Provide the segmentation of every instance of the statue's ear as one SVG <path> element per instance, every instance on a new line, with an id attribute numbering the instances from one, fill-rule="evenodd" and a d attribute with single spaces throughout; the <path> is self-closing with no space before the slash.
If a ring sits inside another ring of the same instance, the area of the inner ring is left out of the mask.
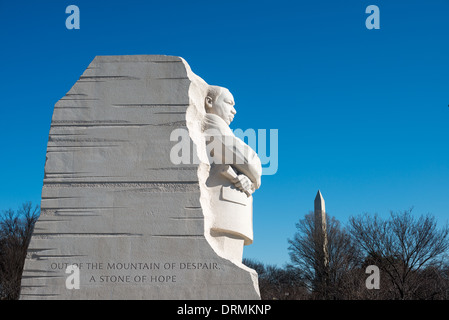
<path id="1" fill-rule="evenodd" d="M 212 98 L 210 96 L 206 96 L 205 101 L 205 106 L 208 108 L 212 108 Z"/>

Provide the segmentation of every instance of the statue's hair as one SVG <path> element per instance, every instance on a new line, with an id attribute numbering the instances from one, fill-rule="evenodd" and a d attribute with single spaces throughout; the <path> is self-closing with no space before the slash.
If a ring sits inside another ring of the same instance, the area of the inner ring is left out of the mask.
<path id="1" fill-rule="evenodd" d="M 225 88 L 218 86 L 210 85 L 208 88 L 208 90 L 206 96 L 212 98 L 212 101 L 215 102 L 221 94 Z"/>

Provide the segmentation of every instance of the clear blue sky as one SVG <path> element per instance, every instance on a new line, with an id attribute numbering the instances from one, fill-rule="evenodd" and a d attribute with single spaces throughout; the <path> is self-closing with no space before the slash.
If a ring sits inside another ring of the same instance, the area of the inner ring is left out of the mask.
<path id="1" fill-rule="evenodd" d="M 262 187 L 254 195 L 254 244 L 245 249 L 245 256 L 280 266 L 289 261 L 287 238 L 294 236 L 296 222 L 312 209 L 315 194 L 319 188 L 325 197 L 327 211 L 345 224 L 349 216 L 367 212 L 387 215 L 390 210 L 404 210 L 413 206 L 416 214 L 432 212 L 442 224 L 449 219 L 449 0 L 412 1 L 389 0 L 303 1 L 232 0 L 228 1 L 97 1 L 72 0 L 10 1 L 0 0 L 1 77 L 0 84 L 1 157 L 0 210 L 17 207 L 24 201 L 40 202 L 47 141 L 54 104 L 69 90 L 96 55 L 159 54 L 182 56 L 189 63 L 193 71 L 209 83 L 228 87 L 234 95 L 238 112 L 232 128 L 279 129 L 279 169 L 275 175 L 262 177 Z M 65 8 L 72 3 L 80 8 L 81 30 L 67 30 Z M 366 7 L 372 3 L 380 8 L 380 30 L 369 30 L 365 27 Z"/>

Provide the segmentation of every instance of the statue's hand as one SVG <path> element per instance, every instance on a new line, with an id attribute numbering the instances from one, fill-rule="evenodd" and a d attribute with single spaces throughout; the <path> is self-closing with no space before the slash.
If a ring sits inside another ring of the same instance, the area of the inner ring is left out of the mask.
<path id="1" fill-rule="evenodd" d="M 254 192 L 253 187 L 253 185 L 251 181 L 247 176 L 243 174 L 240 174 L 232 181 L 235 187 L 241 191 L 247 193 L 251 194 Z"/>
<path id="2" fill-rule="evenodd" d="M 252 182 L 246 175 L 242 174 L 237 175 L 236 171 L 229 165 L 227 165 L 223 167 L 221 171 L 221 175 L 222 175 L 232 183 L 233 183 L 236 188 L 247 195 L 247 197 L 251 197 L 252 192 L 253 194 L 256 188 Z"/>

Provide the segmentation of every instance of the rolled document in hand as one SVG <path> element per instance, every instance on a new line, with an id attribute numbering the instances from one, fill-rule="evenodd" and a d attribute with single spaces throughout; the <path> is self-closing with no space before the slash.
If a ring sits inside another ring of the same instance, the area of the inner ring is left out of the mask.
<path id="1" fill-rule="evenodd" d="M 223 168 L 223 170 L 221 172 L 222 175 L 232 182 L 233 181 L 238 178 L 238 175 L 230 165 L 225 165 Z M 252 190 L 243 190 L 243 192 L 248 196 L 246 197 L 250 197 L 252 193 Z"/>

